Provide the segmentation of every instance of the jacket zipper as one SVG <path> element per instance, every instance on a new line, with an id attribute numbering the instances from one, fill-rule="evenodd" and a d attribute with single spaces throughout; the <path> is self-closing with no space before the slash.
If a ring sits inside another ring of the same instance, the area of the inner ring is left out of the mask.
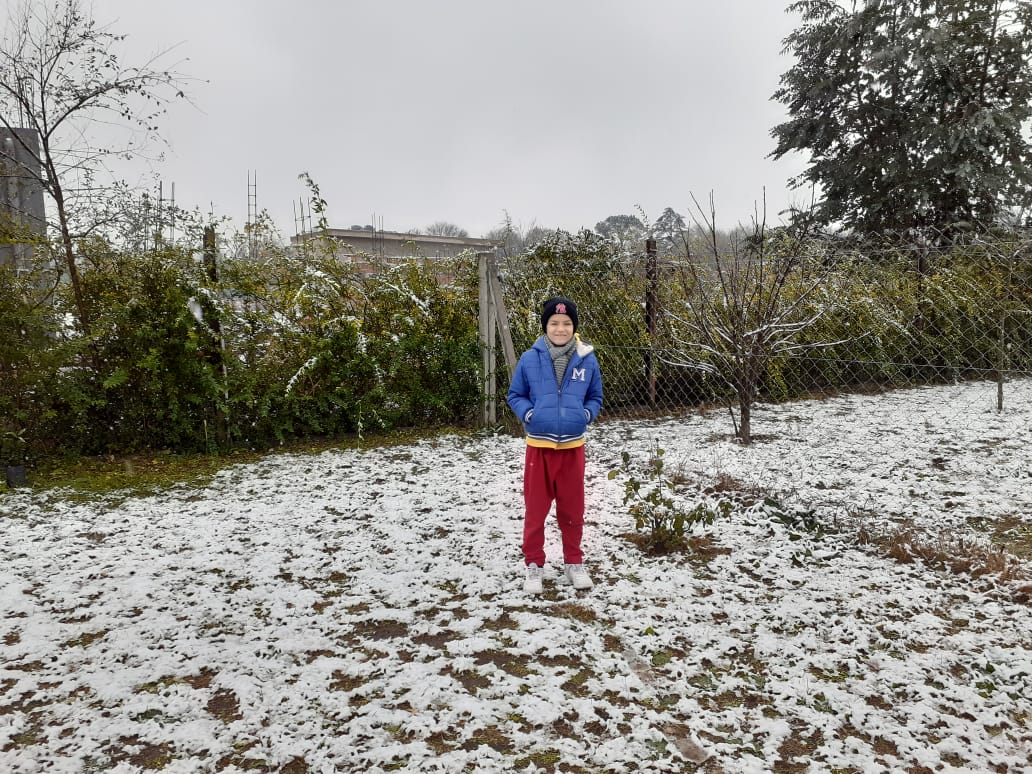
<path id="1" fill-rule="evenodd" d="M 573 363 L 573 355 L 567 364 L 566 371 L 564 372 L 563 381 L 558 382 L 557 395 L 557 415 L 556 436 L 560 438 L 561 434 L 560 431 L 562 426 L 561 415 L 563 408 L 561 400 L 564 382 L 567 380 L 567 374 L 571 373 L 571 367 Z"/>

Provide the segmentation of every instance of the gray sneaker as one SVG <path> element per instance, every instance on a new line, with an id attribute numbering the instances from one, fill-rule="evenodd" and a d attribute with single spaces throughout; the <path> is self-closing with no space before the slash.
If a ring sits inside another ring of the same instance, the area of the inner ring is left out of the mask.
<path id="1" fill-rule="evenodd" d="M 542 567 L 532 563 L 526 566 L 526 573 L 523 587 L 525 592 L 531 594 L 543 594 L 543 582 L 544 572 Z"/>
<path id="2" fill-rule="evenodd" d="M 567 581 L 577 590 L 584 590 L 592 588 L 593 582 L 582 564 L 565 564 L 564 569 L 564 574 Z"/>

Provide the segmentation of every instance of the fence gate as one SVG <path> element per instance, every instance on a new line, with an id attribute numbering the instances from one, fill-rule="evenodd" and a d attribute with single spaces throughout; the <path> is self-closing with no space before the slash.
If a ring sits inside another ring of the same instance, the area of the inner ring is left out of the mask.
<path id="1" fill-rule="evenodd" d="M 497 424 L 497 347 L 500 339 L 509 378 L 511 380 L 517 361 L 509 327 L 508 317 L 494 253 L 488 252 L 477 253 L 479 278 L 479 338 L 482 355 L 482 391 L 481 425 L 490 426 Z"/>

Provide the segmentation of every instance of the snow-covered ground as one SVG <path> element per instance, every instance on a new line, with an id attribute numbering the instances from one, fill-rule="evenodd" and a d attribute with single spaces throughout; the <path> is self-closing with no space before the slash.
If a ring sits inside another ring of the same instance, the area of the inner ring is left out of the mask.
<path id="1" fill-rule="evenodd" d="M 542 598 L 529 598 L 520 590 L 521 440 L 502 435 L 453 436 L 381 449 L 276 456 L 226 469 L 205 486 L 181 486 L 153 495 L 81 499 L 60 491 L 0 495 L 0 772 L 198 771 L 929 772 L 1032 772 L 1032 613 L 1019 564 L 1009 576 L 979 576 L 886 558 L 883 546 L 855 540 L 913 525 L 944 544 L 962 535 L 977 548 L 993 539 L 1021 541 L 1032 535 L 1032 381 L 1008 385 L 1008 409 L 996 414 L 994 385 L 978 383 L 760 407 L 753 420 L 759 440 L 749 448 L 731 444 L 726 411 L 650 421 L 610 421 L 593 428 L 589 443 L 587 552 L 596 587 L 584 593 L 550 581 Z M 623 477 L 607 478 L 625 450 L 642 462 L 657 444 L 687 506 L 737 489 L 781 506 L 738 505 L 730 517 L 696 532 L 712 538 L 711 550 L 686 556 L 646 557 L 622 536 L 634 527 L 623 501 Z M 846 531 L 820 536 L 785 517 L 799 507 Z M 558 534 L 551 522 L 547 549 L 558 563 Z"/>

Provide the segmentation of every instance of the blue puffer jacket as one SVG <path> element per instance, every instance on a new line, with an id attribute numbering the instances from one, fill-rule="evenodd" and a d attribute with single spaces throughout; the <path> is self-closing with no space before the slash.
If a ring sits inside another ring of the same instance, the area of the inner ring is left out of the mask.
<path id="1" fill-rule="evenodd" d="M 598 416 L 602 405 L 602 385 L 599 366 L 592 346 L 578 340 L 566 370 L 561 390 L 557 383 L 552 359 L 545 342 L 545 336 L 540 336 L 531 349 L 523 353 L 516 368 L 507 396 L 508 403 L 516 415 L 524 424 L 528 445 L 549 448 L 572 448 L 583 445 L 586 426 Z"/>

